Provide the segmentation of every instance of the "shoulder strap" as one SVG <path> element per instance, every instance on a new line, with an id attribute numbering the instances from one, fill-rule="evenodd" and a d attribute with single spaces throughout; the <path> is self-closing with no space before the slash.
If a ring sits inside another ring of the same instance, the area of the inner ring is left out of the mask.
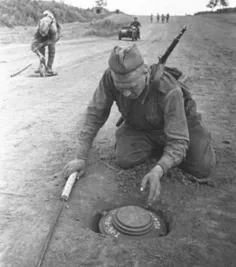
<path id="1" fill-rule="evenodd" d="M 165 66 L 164 71 L 168 72 L 170 74 L 177 80 L 179 80 L 180 76 L 181 78 L 182 73 L 179 69 L 171 67 L 169 67 Z"/>

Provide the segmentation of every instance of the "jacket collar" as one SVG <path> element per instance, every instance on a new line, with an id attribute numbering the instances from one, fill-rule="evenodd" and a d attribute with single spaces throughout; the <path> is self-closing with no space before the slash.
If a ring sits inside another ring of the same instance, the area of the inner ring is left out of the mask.
<path id="1" fill-rule="evenodd" d="M 163 68 L 157 64 L 154 64 L 149 67 L 148 72 L 146 84 L 146 86 L 144 90 L 141 95 L 140 94 L 139 100 L 141 103 L 142 104 L 146 103 L 147 99 L 148 101 L 148 96 L 151 91 L 152 91 L 155 86 L 155 88 L 160 85 L 159 84 L 161 78 L 163 74 L 164 69 L 164 65 Z"/>

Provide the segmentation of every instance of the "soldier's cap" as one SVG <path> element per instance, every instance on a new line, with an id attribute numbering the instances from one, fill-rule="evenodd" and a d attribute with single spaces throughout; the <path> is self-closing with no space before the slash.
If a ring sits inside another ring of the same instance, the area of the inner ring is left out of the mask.
<path id="1" fill-rule="evenodd" d="M 123 48 L 119 46 L 115 46 L 111 53 L 108 63 L 111 70 L 112 76 L 115 83 L 118 84 L 130 85 L 136 83 L 137 80 L 141 77 L 144 72 L 145 67 L 143 58 L 136 44 L 133 44 L 133 45 Z"/>
<path id="2" fill-rule="evenodd" d="M 43 16 L 40 21 L 39 24 L 39 32 L 41 36 L 46 36 L 48 33 L 50 27 L 53 22 L 55 22 L 55 19 L 53 15 L 50 11 L 47 10 L 43 12 Z"/>
<path id="3" fill-rule="evenodd" d="M 52 19 L 52 20 L 55 19 L 54 16 L 51 11 L 47 10 L 46 9 L 43 13 L 43 16 L 46 16 Z"/>

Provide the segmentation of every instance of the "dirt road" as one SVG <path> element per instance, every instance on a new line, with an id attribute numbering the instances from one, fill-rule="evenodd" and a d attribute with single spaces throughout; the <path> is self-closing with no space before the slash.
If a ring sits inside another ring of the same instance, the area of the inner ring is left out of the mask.
<path id="1" fill-rule="evenodd" d="M 218 20 L 214 17 L 176 17 L 168 24 L 148 24 L 148 19 L 143 19 L 142 35 L 138 45 L 147 63 L 153 63 L 184 25 L 188 25 L 188 30 L 169 60 L 169 66 L 179 67 L 187 77 L 187 82 L 202 114 L 204 121 L 212 132 L 217 158 L 217 166 L 214 178 L 216 188 L 205 185 L 198 186 L 177 175 L 165 179 L 162 183 L 162 194 L 159 206 L 168 216 L 170 224 L 170 234 L 157 240 L 128 242 L 123 244 L 100 235 L 88 229 L 91 218 L 102 208 L 120 205 L 127 203 L 144 203 L 146 198 L 139 193 L 140 180 L 147 171 L 147 166 L 142 165 L 130 171 L 122 171 L 116 166 L 113 153 L 115 125 L 118 115 L 115 106 L 108 121 L 98 134 L 93 146 L 86 177 L 78 182 L 60 220 L 44 262 L 43 266 L 71 267 L 80 266 L 131 266 L 138 267 L 165 266 L 226 267 L 235 265 L 236 230 L 235 141 L 236 96 L 235 69 L 236 50 L 235 45 L 236 36 L 234 26 L 236 19 L 235 15 L 225 17 L 220 15 Z M 21 266 L 26 267 L 35 266 L 50 226 L 60 205 L 59 197 L 64 184 L 60 172 L 66 162 L 74 158 L 76 147 L 76 134 L 80 126 L 78 122 L 98 82 L 107 66 L 108 57 L 113 46 L 128 41 L 118 41 L 116 36 L 109 38 L 84 38 L 58 42 L 55 66 L 60 75 L 41 79 L 34 74 L 38 59 L 29 51 L 29 44 L 14 44 L 1 46 L 1 104 L 0 108 L 1 124 L 1 161 L 0 202 L 0 266 L 7 267 Z M 34 65 L 13 79 L 8 76 L 30 63 Z"/>

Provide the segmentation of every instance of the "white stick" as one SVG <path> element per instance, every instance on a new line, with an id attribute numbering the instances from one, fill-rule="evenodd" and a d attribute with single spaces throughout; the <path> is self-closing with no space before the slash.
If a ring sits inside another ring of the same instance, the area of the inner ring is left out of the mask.
<path id="1" fill-rule="evenodd" d="M 74 184 L 77 178 L 78 173 L 76 172 L 75 172 L 71 174 L 68 179 L 64 187 L 61 197 L 61 199 L 67 201 L 69 197 Z"/>

